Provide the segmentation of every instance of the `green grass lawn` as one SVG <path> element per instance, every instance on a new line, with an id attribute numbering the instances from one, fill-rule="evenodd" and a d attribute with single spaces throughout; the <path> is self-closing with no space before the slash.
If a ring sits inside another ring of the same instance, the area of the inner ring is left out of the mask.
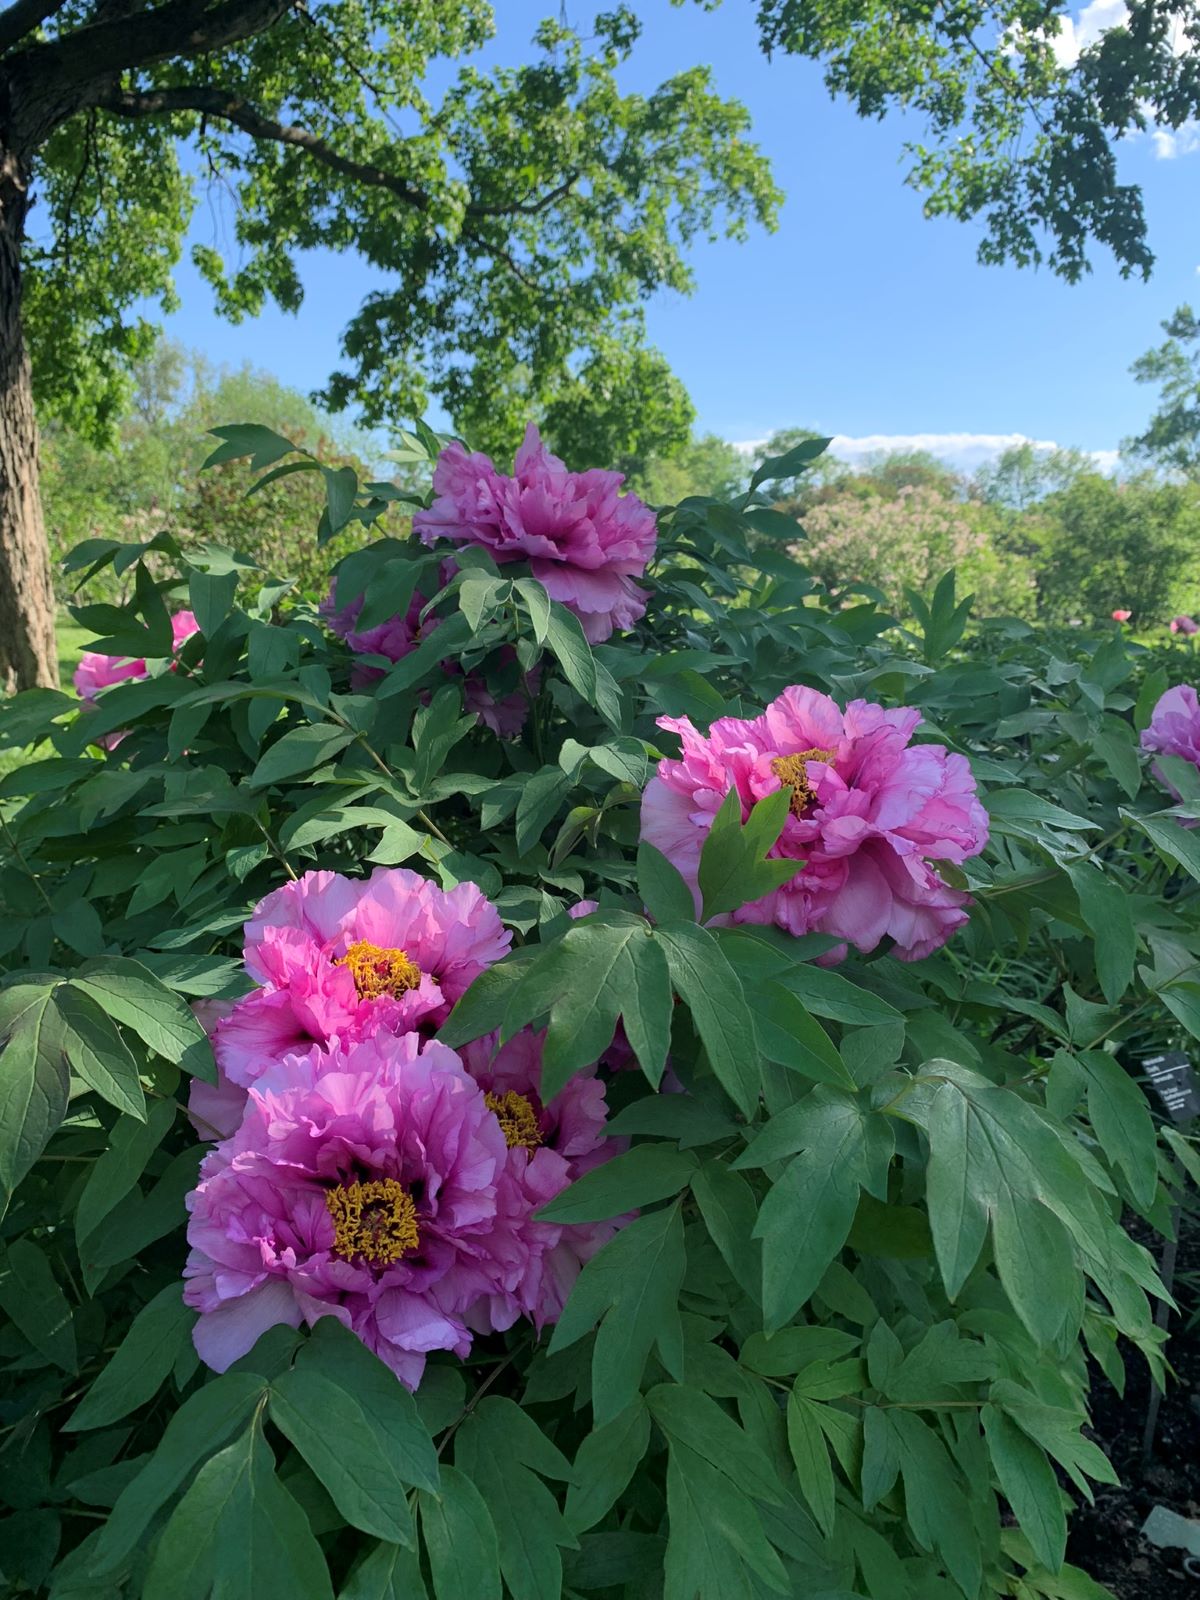
<path id="1" fill-rule="evenodd" d="M 57 653 L 61 687 L 69 691 L 73 673 L 81 654 L 87 646 L 90 637 L 89 632 L 69 618 L 60 615 L 56 625 Z"/>
<path id="2" fill-rule="evenodd" d="M 68 617 L 60 615 L 56 624 L 57 656 L 61 687 L 68 693 L 72 693 L 72 677 L 81 654 L 86 647 L 91 637 L 86 629 L 81 627 Z M 30 755 L 27 751 L 6 750 L 0 752 L 0 777 L 19 768 Z"/>

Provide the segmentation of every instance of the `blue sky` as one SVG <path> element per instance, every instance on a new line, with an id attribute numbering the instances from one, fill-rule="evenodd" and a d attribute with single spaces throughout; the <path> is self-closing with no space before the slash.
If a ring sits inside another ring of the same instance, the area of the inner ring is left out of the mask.
<path id="1" fill-rule="evenodd" d="M 903 183 L 902 124 L 864 122 L 825 94 L 817 67 L 781 57 L 769 64 L 757 49 L 750 0 L 727 0 L 718 11 L 639 0 L 645 31 L 626 76 L 628 87 L 650 88 L 677 69 L 698 62 L 713 64 L 719 90 L 750 105 L 755 133 L 786 196 L 778 232 L 694 249 L 696 292 L 688 299 L 663 295 L 649 307 L 649 333 L 685 381 L 698 407 L 699 427 L 738 442 L 761 439 L 779 426 L 810 424 L 851 441 L 913 440 L 970 466 L 1008 434 L 1107 452 L 1144 423 L 1154 398 L 1127 375 L 1130 362 L 1159 338 L 1159 322 L 1180 302 L 1200 297 L 1200 241 L 1196 227 L 1200 153 L 1185 139 L 1172 159 L 1163 159 L 1149 134 L 1128 142 L 1121 175 L 1143 185 L 1157 267 L 1149 283 L 1125 281 L 1099 252 L 1090 279 L 1070 287 L 1046 272 L 978 266 L 976 228 L 922 217 L 920 197 Z M 338 362 L 338 338 L 347 316 L 379 278 L 356 257 L 312 255 L 304 263 L 305 304 L 297 317 L 273 311 L 234 328 L 215 315 L 211 294 L 185 260 L 178 273 L 184 308 L 166 321 L 171 335 L 221 364 L 253 363 L 306 391 L 320 383 Z M 499 0 L 491 60 L 525 60 L 536 21 L 554 7 L 545 0 Z M 233 241 L 232 222 L 215 201 L 200 200 L 191 239 L 228 249 Z M 1080 25 L 1110 10 L 1120 0 L 1093 0 Z M 582 25 L 596 8 L 570 1 L 568 17 Z"/>

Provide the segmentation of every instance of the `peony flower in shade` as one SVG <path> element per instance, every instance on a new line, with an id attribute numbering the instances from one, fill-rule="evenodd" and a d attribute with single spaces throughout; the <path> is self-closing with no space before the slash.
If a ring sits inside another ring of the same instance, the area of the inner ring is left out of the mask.
<path id="1" fill-rule="evenodd" d="M 621 494 L 622 474 L 596 469 L 574 474 L 544 447 L 536 427 L 531 423 L 516 457 L 513 476 L 501 475 L 486 454 L 468 453 L 460 443 L 451 443 L 439 456 L 433 476 L 434 505 L 413 515 L 413 529 L 429 545 L 439 538 L 486 547 L 498 564 L 525 559 L 552 599 L 560 601 L 577 616 L 590 643 L 603 642 L 617 629 L 628 629 L 645 613 L 646 593 L 632 580 L 643 574 L 656 546 L 656 517 L 634 493 Z"/>
<path id="2" fill-rule="evenodd" d="M 1200 626 L 1193 618 L 1182 614 L 1175 617 L 1170 621 L 1169 626 L 1171 634 L 1181 634 L 1185 636 L 1192 636 L 1200 632 Z"/>
<path id="3" fill-rule="evenodd" d="M 358 629 L 357 624 L 366 596 L 361 594 L 348 604 L 339 607 L 337 601 L 337 582 L 335 578 L 320 609 L 320 615 L 332 632 L 344 641 L 355 654 L 381 656 L 393 663 L 402 659 L 416 649 L 421 640 L 420 614 L 427 601 L 419 592 L 414 592 L 406 612 L 390 618 L 372 628 Z M 361 688 L 383 676 L 383 669 L 364 666 L 355 669 L 355 688 Z"/>
<path id="4" fill-rule="evenodd" d="M 791 687 L 752 720 L 721 718 L 702 736 L 687 718 L 660 717 L 657 724 L 680 735 L 682 758 L 661 760 L 643 796 L 641 835 L 669 858 L 689 883 L 700 908 L 697 880 L 700 851 L 716 814 L 731 788 L 739 794 L 744 818 L 756 801 L 781 788 L 790 791 L 789 813 L 771 857 L 798 860 L 797 874 L 780 888 L 736 910 L 728 920 L 776 925 L 795 936 L 821 931 L 843 942 L 827 959 L 840 959 L 849 943 L 866 953 L 889 936 L 900 959 L 916 960 L 939 948 L 967 919 L 968 896 L 945 883 L 932 862 L 960 862 L 982 850 L 988 838 L 987 820 L 966 758 L 935 745 L 911 745 L 910 740 L 921 719 L 914 709 L 889 710 L 859 699 L 840 711 L 831 698 L 808 687 Z"/>
<path id="5" fill-rule="evenodd" d="M 1132 615 L 1132 611 L 1128 609 L 1114 609 L 1111 614 L 1113 620 L 1119 623 L 1124 623 L 1130 620 Z"/>
<path id="6" fill-rule="evenodd" d="M 198 1137 L 204 1141 L 218 1140 L 231 1136 L 240 1124 L 247 1101 L 247 1087 L 231 1082 L 218 1061 L 216 1085 L 195 1076 L 190 1077 L 187 1114 Z M 192 1011 L 211 1039 L 215 1038 L 217 1027 L 232 1014 L 236 1001 L 206 999 L 193 1002 Z"/>
<path id="7" fill-rule="evenodd" d="M 443 620 L 433 615 L 421 622 L 420 614 L 427 600 L 415 591 L 405 615 L 392 617 L 370 629 L 360 630 L 355 626 L 365 601 L 363 595 L 341 608 L 336 605 L 336 579 L 321 607 L 321 614 L 333 633 L 344 640 L 355 654 L 381 656 L 394 663 L 414 651 Z M 493 693 L 483 675 L 475 671 L 462 676 L 464 710 L 477 716 L 482 724 L 502 740 L 518 736 L 528 716 L 529 700 L 519 685 L 507 692 Z M 363 689 L 384 676 L 382 668 L 357 664 L 352 675 L 352 687 Z M 512 646 L 502 646 L 494 655 L 498 671 L 510 672 L 517 658 Z M 526 676 L 530 694 L 537 694 L 540 684 L 540 668 L 536 667 Z M 459 663 L 448 661 L 442 664 L 448 675 L 462 675 Z M 444 581 L 449 575 L 443 570 Z"/>
<path id="8" fill-rule="evenodd" d="M 468 1324 L 479 1332 L 504 1331 L 524 1314 L 539 1328 L 558 1319 L 581 1267 L 615 1232 L 620 1220 L 570 1225 L 534 1221 L 534 1214 L 577 1178 L 625 1148 L 627 1141 L 606 1137 L 607 1104 L 604 1083 L 591 1073 L 576 1074 L 548 1104 L 541 1099 L 541 1063 L 544 1035 L 524 1028 L 502 1047 L 494 1033 L 460 1051 L 467 1070 L 481 1088 L 504 1136 L 508 1157 L 497 1185 L 497 1220 L 487 1256 L 479 1260 L 480 1293 L 467 1314 Z"/>
<path id="9" fill-rule="evenodd" d="M 480 673 L 472 672 L 465 675 L 463 683 L 464 711 L 477 715 L 481 724 L 501 739 L 514 739 L 524 726 L 529 712 L 529 698 L 520 688 L 506 692 L 494 693 Z M 516 663 L 516 653 L 511 646 L 502 646 L 496 654 L 498 668 L 502 671 Z M 529 694 L 537 696 L 541 681 L 541 668 L 536 664 L 526 676 Z M 445 670 L 459 670 L 448 663 Z"/>
<path id="10" fill-rule="evenodd" d="M 325 1315 L 337 1316 L 411 1388 L 418 1386 L 429 1350 L 469 1351 L 472 1335 L 464 1319 L 496 1226 L 498 1184 L 509 1154 L 498 1120 L 454 1053 L 435 1041 L 381 1034 L 356 1046 L 288 1058 L 272 1067 L 251 1090 L 238 1132 L 207 1154 L 188 1202 L 190 1254 L 185 1269 L 184 1301 L 200 1313 L 193 1334 L 197 1352 L 210 1367 L 223 1372 L 270 1326 L 312 1324 Z"/>
<path id="11" fill-rule="evenodd" d="M 1154 707 L 1149 725 L 1142 731 L 1140 741 L 1142 748 L 1150 752 L 1178 757 L 1200 769 L 1200 701 L 1192 685 L 1180 685 L 1167 690 L 1160 698 Z M 1155 777 L 1177 800 L 1182 798 L 1181 792 L 1168 778 L 1159 764 L 1154 762 L 1152 769 Z"/>
<path id="12" fill-rule="evenodd" d="M 395 1033 L 435 1030 L 480 972 L 506 955 L 513 935 L 502 926 L 496 909 L 474 884 L 462 883 L 447 892 L 407 869 L 380 867 L 365 881 L 326 871 L 311 871 L 265 897 L 245 926 L 245 969 L 263 987 L 235 1002 L 228 1015 L 214 1022 L 211 1036 L 219 1067 L 228 1083 L 247 1089 L 270 1062 L 313 1045 L 350 1044 L 380 1029 Z"/>

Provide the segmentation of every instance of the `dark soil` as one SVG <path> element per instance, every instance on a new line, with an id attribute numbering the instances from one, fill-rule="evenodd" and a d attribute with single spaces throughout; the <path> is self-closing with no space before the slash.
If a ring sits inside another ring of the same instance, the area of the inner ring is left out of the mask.
<path id="1" fill-rule="evenodd" d="M 1162 1505 L 1184 1517 L 1200 1519 L 1200 1324 L 1189 1329 L 1187 1323 L 1198 1311 L 1194 1288 L 1200 1276 L 1200 1234 L 1194 1217 L 1181 1226 L 1176 1275 L 1176 1294 L 1182 1313 L 1172 1317 L 1167 1355 L 1176 1375 L 1161 1401 L 1153 1449 L 1148 1461 L 1143 1461 L 1143 1438 L 1151 1390 L 1146 1364 L 1137 1353 L 1126 1350 L 1127 1382 L 1123 1399 L 1097 1371 L 1092 1392 L 1093 1436 L 1110 1457 L 1121 1480 L 1121 1488 L 1099 1488 L 1094 1508 L 1082 1503 L 1072 1518 L 1067 1558 L 1107 1586 L 1119 1600 L 1200 1600 L 1200 1562 L 1193 1577 L 1184 1568 L 1185 1552 L 1159 1548 L 1141 1537 L 1140 1530 L 1154 1505 Z M 1159 1257 L 1162 1243 L 1147 1232 L 1143 1241 Z M 1134 1218 L 1130 1231 L 1141 1237 L 1142 1228 Z"/>

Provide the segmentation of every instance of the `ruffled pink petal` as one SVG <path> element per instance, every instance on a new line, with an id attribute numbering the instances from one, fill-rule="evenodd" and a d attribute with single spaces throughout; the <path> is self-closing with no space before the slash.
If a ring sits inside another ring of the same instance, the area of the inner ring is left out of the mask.
<path id="1" fill-rule="evenodd" d="M 531 424 L 515 459 L 513 476 L 501 475 L 486 455 L 470 454 L 456 442 L 441 453 L 434 470 L 434 503 L 413 517 L 414 530 L 428 545 L 441 538 L 485 546 L 499 563 L 526 559 L 549 593 L 575 613 L 592 643 L 606 640 L 616 628 L 628 629 L 644 614 L 646 595 L 632 580 L 643 574 L 656 546 L 655 516 L 633 493 L 620 494 L 621 475 L 597 470 L 574 474 L 544 447 L 536 428 Z"/>
<path id="2" fill-rule="evenodd" d="M 408 1383 L 418 1382 L 425 1352 L 440 1347 L 466 1354 L 470 1335 L 460 1313 L 485 1281 L 509 1151 L 496 1118 L 454 1051 L 416 1036 L 380 1033 L 349 1047 L 339 1044 L 286 1058 L 263 1071 L 247 1090 L 245 1110 L 235 1133 L 206 1155 L 197 1187 L 190 1197 L 185 1298 L 202 1313 L 196 1344 L 205 1360 L 229 1364 L 271 1323 L 338 1315 Z M 337 1255 L 338 1236 L 326 1198 L 330 1187 L 391 1180 L 413 1199 L 417 1242 L 389 1261 Z"/>
<path id="3" fill-rule="evenodd" d="M 225 1302 L 218 1309 L 201 1313 L 193 1329 L 193 1340 L 201 1361 L 220 1374 L 252 1349 L 261 1335 L 275 1325 L 300 1326 L 302 1318 L 294 1293 L 286 1282 L 276 1279 L 237 1298 Z"/>

